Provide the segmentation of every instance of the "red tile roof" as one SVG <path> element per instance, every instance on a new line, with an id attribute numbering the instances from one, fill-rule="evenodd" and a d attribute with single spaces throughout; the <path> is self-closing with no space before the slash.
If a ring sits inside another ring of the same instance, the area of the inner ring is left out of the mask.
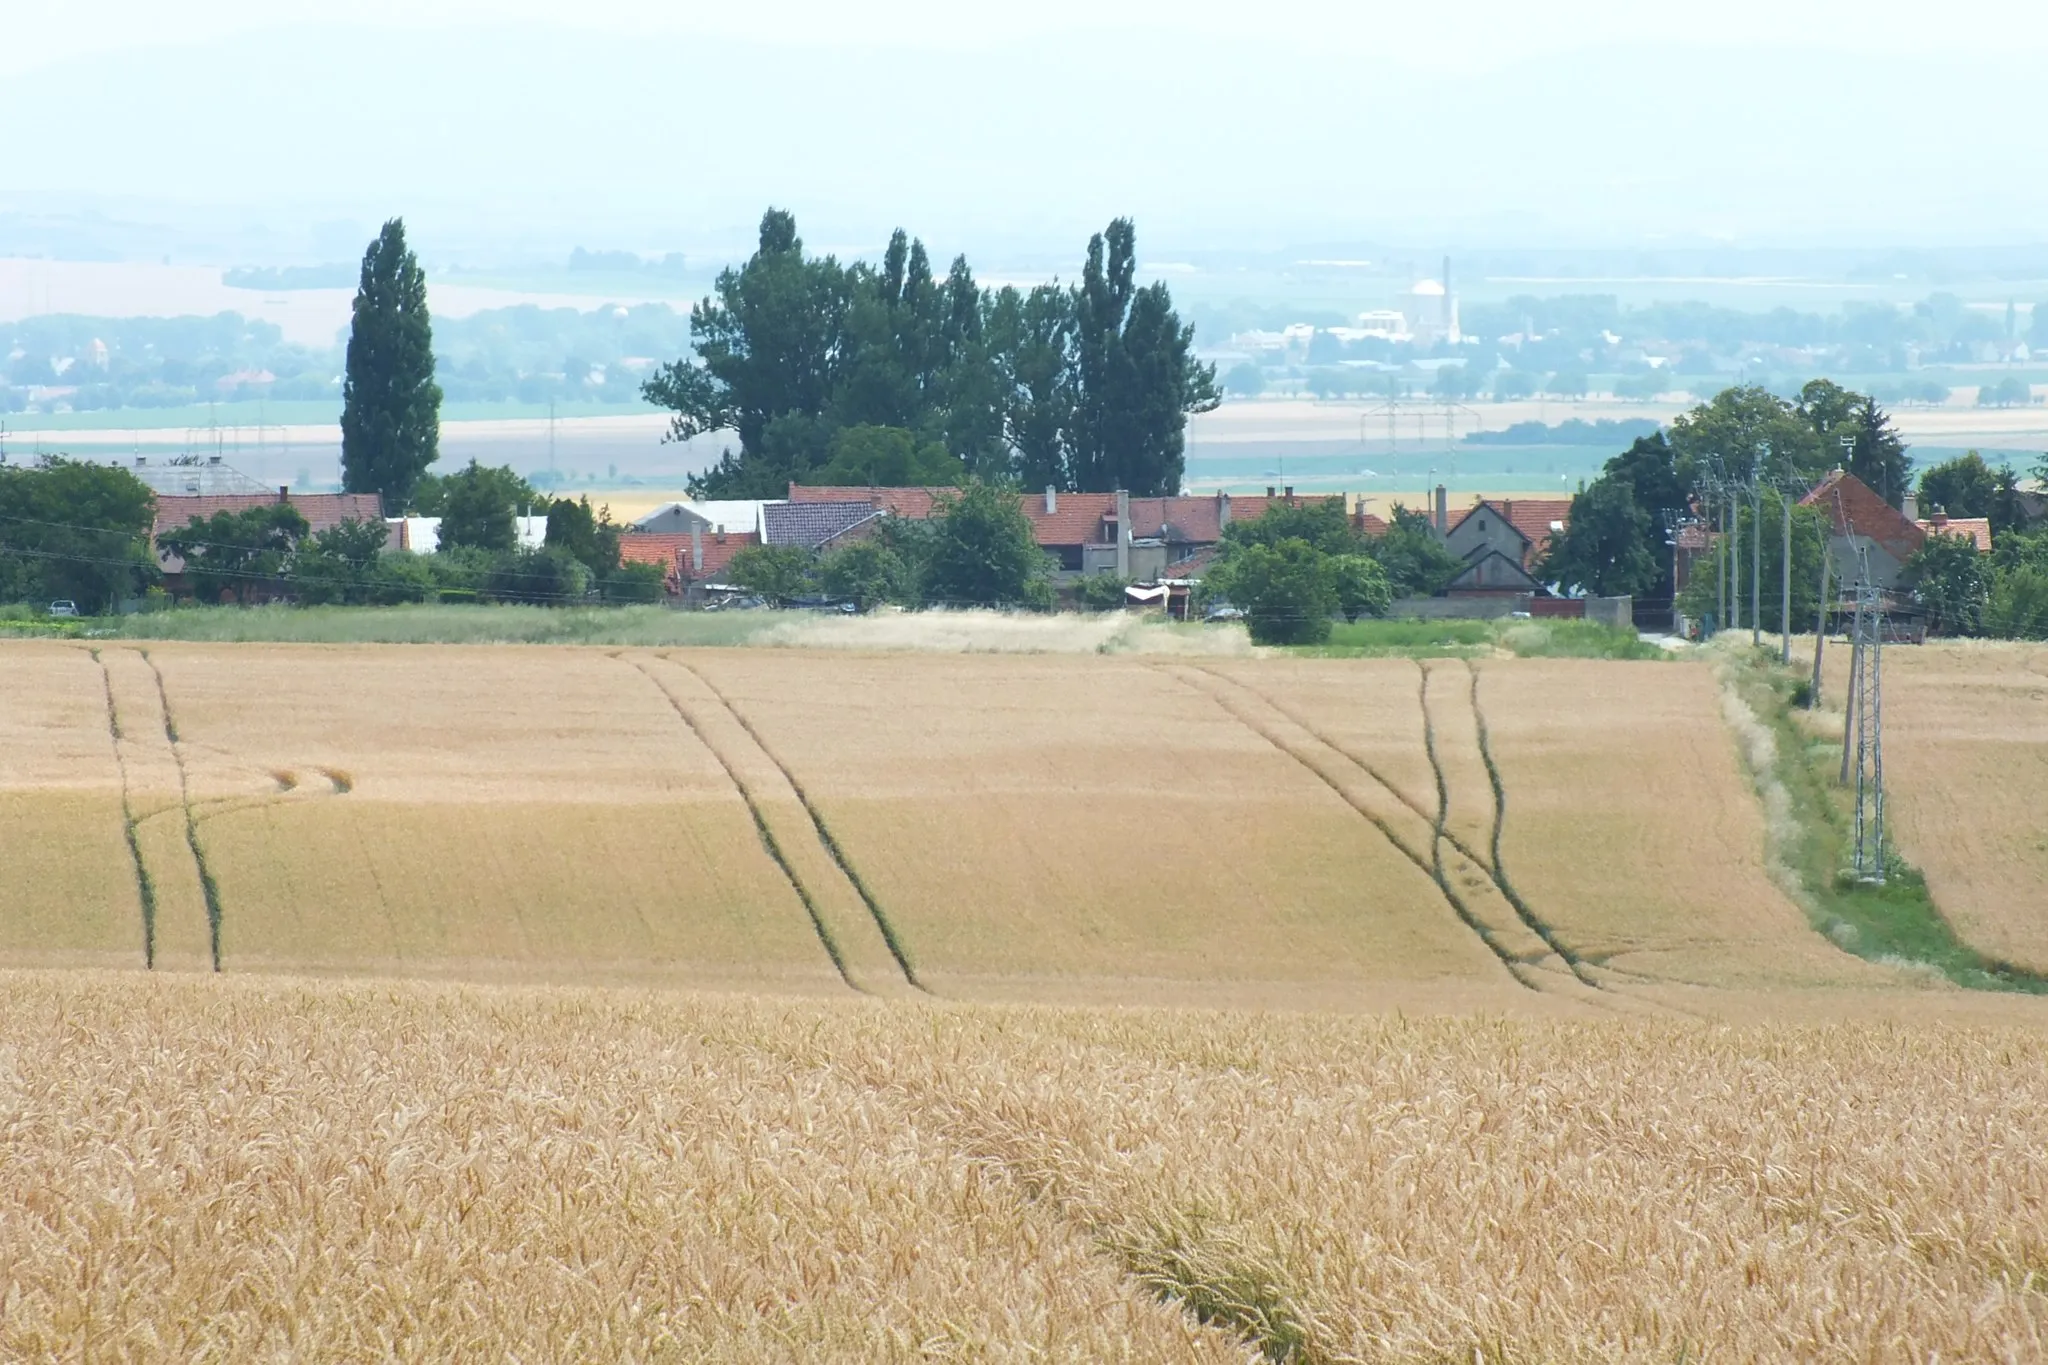
<path id="1" fill-rule="evenodd" d="M 701 572 L 693 569 L 691 535 L 671 533 L 628 533 L 620 536 L 620 555 L 622 563 L 652 563 L 661 565 L 677 591 L 686 583 L 700 579 L 710 581 L 726 568 L 740 550 L 760 543 L 757 533 L 707 532 L 702 535 L 703 558 Z"/>
<path id="2" fill-rule="evenodd" d="M 1800 499 L 1800 505 L 1822 507 L 1832 517 L 1836 536 L 1854 535 L 1870 539 L 1901 563 L 1925 542 L 1927 532 L 1906 517 L 1855 476 L 1837 468 Z"/>
<path id="3" fill-rule="evenodd" d="M 285 494 L 266 492 L 249 494 L 156 494 L 153 536 L 184 529 L 192 517 L 209 518 L 217 512 L 236 512 L 286 501 L 305 518 L 313 532 L 325 531 L 347 520 L 382 522 L 381 501 L 377 494 L 319 493 Z"/>
<path id="4" fill-rule="evenodd" d="M 1920 520 L 1915 523 L 1922 531 L 1929 535 L 1963 536 L 1972 540 L 1979 553 L 1990 553 L 1992 546 L 1992 534 L 1989 518 L 1952 518 L 1938 514 L 1932 518 Z"/>
<path id="5" fill-rule="evenodd" d="M 1221 540 L 1222 498 L 1217 495 L 1179 495 L 1167 497 L 1130 497 L 1130 533 L 1134 539 L 1160 538 L 1173 543 L 1208 545 Z M 1103 522 L 1116 511 L 1116 493 L 1056 493 L 1053 511 L 1047 512 L 1042 490 L 1019 494 L 1021 508 L 1033 525 L 1035 539 L 1040 546 L 1053 547 L 1108 543 Z M 810 486 L 793 483 L 788 486 L 790 503 L 868 502 L 882 510 L 912 519 L 926 519 L 933 515 L 937 499 L 957 491 L 945 488 L 902 488 Z M 1255 520 L 1275 505 L 1305 506 L 1343 497 L 1339 495 L 1229 496 L 1231 523 Z M 1367 535 L 1384 534 L 1387 522 L 1365 513 L 1356 522 Z"/>

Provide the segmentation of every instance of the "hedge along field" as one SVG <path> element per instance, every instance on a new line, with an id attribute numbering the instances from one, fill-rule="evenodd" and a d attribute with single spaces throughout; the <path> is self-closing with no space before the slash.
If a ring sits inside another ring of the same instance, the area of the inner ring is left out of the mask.
<path id="1" fill-rule="evenodd" d="M 1891 833 L 1906 858 L 1924 873 L 1933 899 L 1964 941 L 1981 953 L 2038 972 L 2048 972 L 2048 647 L 2021 643 L 1955 641 L 1884 650 L 1887 805 Z M 1829 682 L 1838 701 L 1847 672 L 1847 649 L 1834 649 Z"/>

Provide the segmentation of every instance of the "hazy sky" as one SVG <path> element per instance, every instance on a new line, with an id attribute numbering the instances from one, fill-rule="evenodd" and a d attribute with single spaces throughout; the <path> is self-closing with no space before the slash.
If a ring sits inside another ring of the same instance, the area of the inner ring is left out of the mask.
<path id="1" fill-rule="evenodd" d="M 1696 0 L 1683 4 L 1645 0 L 1462 0 L 1432 4 L 1384 4 L 1370 0 L 1298 0 L 1275 9 L 1239 0 L 1033 0 L 1028 4 L 959 4 L 954 0 L 783 0 L 778 4 L 677 4 L 672 0 L 611 0 L 569 7 L 556 0 L 148 0 L 99 0 L 94 4 L 8 5 L 8 43 L 0 48 L 0 70 L 19 72 L 61 57 L 150 43 L 194 43 L 258 29 L 315 23 L 370 25 L 565 25 L 625 33 L 723 33 L 747 39 L 879 45 L 984 45 L 1029 36 L 1129 28 L 1239 35 L 1253 25 L 1291 32 L 1307 43 L 1358 43 L 1377 60 L 1390 54 L 1428 68 L 1482 68 L 1591 43 L 1752 43 L 1766 47 L 1841 47 L 1858 51 L 2048 53 L 2048 6 L 2021 0 L 1790 0 Z"/>
<path id="2" fill-rule="evenodd" d="M 1690 0 L 1458 0 L 1454 3 L 1377 3 L 1373 0 L 1303 0 L 1271 8 L 1239 0 L 1035 0 L 961 5 L 955 0 L 783 0 L 779 3 L 677 3 L 673 0 L 613 0 L 565 6 L 556 0 L 150 0 L 100 0 L 93 4 L 11 5 L 0 70 L 21 71 L 64 57 L 163 42 L 203 42 L 261 28 L 336 22 L 403 27 L 527 23 L 633 33 L 654 31 L 716 33 L 770 42 L 939 46 L 984 45 L 1025 36 L 1131 28 L 1231 36 L 1262 28 L 1293 34 L 1306 45 L 1357 43 L 1363 60 L 1397 60 L 1434 68 L 1481 69 L 1589 44 L 1752 44 L 1764 47 L 1824 47 L 1908 55 L 1931 51 L 2048 54 L 2048 6 L 2021 0 Z"/>
<path id="3" fill-rule="evenodd" d="M 1457 0 L 1398 5 L 1309 0 L 1278 8 L 1237 0 L 1058 0 L 960 6 L 956 0 L 679 4 L 666 0 L 182 0 L 99 0 L 95 5 L 10 4 L 0 69 L 0 127 L 50 129 L 55 136 L 12 139 L 0 211 L 95 203 L 114 216 L 160 219 L 177 203 L 268 231 L 279 255 L 323 254 L 319 223 L 343 239 L 396 212 L 446 254 L 585 243 L 651 250 L 739 244 L 766 203 L 795 207 L 812 241 L 869 243 L 899 222 L 951 246 L 1070 244 L 1117 212 L 1137 214 L 1150 242 L 1171 249 L 1344 241 L 1527 244 L 1730 242 L 1962 243 L 2040 241 L 2048 207 L 2038 148 L 2048 64 L 2048 5 L 1997 0 L 1715 0 Z"/>

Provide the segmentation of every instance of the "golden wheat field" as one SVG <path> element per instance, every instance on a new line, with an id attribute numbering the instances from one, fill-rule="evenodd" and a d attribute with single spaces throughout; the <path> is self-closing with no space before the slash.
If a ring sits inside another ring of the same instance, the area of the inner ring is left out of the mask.
<path id="1" fill-rule="evenodd" d="M 1703 668 L 1568 660 L 1355 660 L 719 649 L 121 644 L 8 645 L 0 819 L 27 875 L 8 879 L 0 962 L 445 976 L 1057 1002 L 1573 1011 L 1652 1008 L 1667 988 L 1908 987 L 1906 976 L 1835 949 L 1763 871 L 1763 827 Z"/>
<path id="2" fill-rule="evenodd" d="M 0 1358 L 1357 1361 L 2032 1360 L 2048 1351 L 2048 1000 L 1959 990 L 1836 949 L 1768 871 L 1766 820 L 1710 667 L 1561 660 L 1350 660 L 1158 654 L 100 643 L 0 645 Z M 2039 695 L 2025 654 L 1891 654 L 1896 826 L 1966 938 L 2022 957 L 2030 869 L 2014 830 Z M 2006 832 L 1946 864 L 1928 846 L 1973 821 Z"/>
<path id="3" fill-rule="evenodd" d="M 1686 1021 L 1416 1019 L 827 1001 L 548 988 L 11 971 L 0 995 L 1 1355 L 18 1359 L 438 1359 L 945 1360 L 1343 1361 L 2032 1360 L 2048 1349 L 2048 1037 L 2039 1026 L 1700 1026 Z"/>
<path id="4" fill-rule="evenodd" d="M 1888 812 L 1893 833 L 1906 856 L 1925 872 L 1931 893 L 1964 939 L 1986 954 L 2038 971 L 2048 971 L 2048 650 L 2029 645 L 1969 641 L 1884 651 Z"/>

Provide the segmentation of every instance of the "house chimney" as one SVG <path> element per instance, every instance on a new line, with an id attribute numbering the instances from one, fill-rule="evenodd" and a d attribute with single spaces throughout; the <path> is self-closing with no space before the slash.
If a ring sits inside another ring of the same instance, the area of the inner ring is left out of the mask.
<path id="1" fill-rule="evenodd" d="M 1916 493 L 1908 492 L 1904 497 L 1901 510 L 1906 520 L 1913 521 L 1919 521 L 1919 515 L 1918 502 Z"/>
<path id="2" fill-rule="evenodd" d="M 1131 541 L 1129 491 L 1118 489 L 1115 495 L 1115 504 L 1117 520 L 1116 573 L 1120 579 L 1126 580 L 1130 579 L 1130 553 Z"/>
<path id="3" fill-rule="evenodd" d="M 1276 487 L 1270 485 L 1266 487 L 1265 496 L 1269 499 L 1273 498 L 1276 493 Z"/>
<path id="4" fill-rule="evenodd" d="M 703 567 L 703 521 L 693 521 L 690 530 L 691 552 L 691 569 L 693 577 L 702 575 Z"/>
<path id="5" fill-rule="evenodd" d="M 1938 529 L 1948 526 L 1949 519 L 1944 507 L 1937 504 L 1933 509 L 1930 521 L 1932 526 Z"/>
<path id="6" fill-rule="evenodd" d="M 1287 499 L 1292 500 L 1294 496 L 1294 490 L 1293 486 L 1285 486 L 1283 490 L 1283 496 Z"/>
<path id="7" fill-rule="evenodd" d="M 1448 508 L 1447 487 L 1440 483 L 1435 490 L 1435 524 L 1438 535 L 1442 537 L 1448 535 Z"/>
<path id="8" fill-rule="evenodd" d="M 1228 528 L 1231 523 L 1231 504 L 1230 495 L 1226 492 L 1218 492 L 1217 497 L 1217 516 L 1219 532 Z"/>
<path id="9" fill-rule="evenodd" d="M 1056 486 L 1052 484 L 1046 484 L 1044 491 L 1044 513 L 1049 516 L 1057 513 L 1057 493 Z"/>
<path id="10" fill-rule="evenodd" d="M 289 485 L 280 485 L 278 489 L 278 501 L 281 503 L 289 503 Z"/>

